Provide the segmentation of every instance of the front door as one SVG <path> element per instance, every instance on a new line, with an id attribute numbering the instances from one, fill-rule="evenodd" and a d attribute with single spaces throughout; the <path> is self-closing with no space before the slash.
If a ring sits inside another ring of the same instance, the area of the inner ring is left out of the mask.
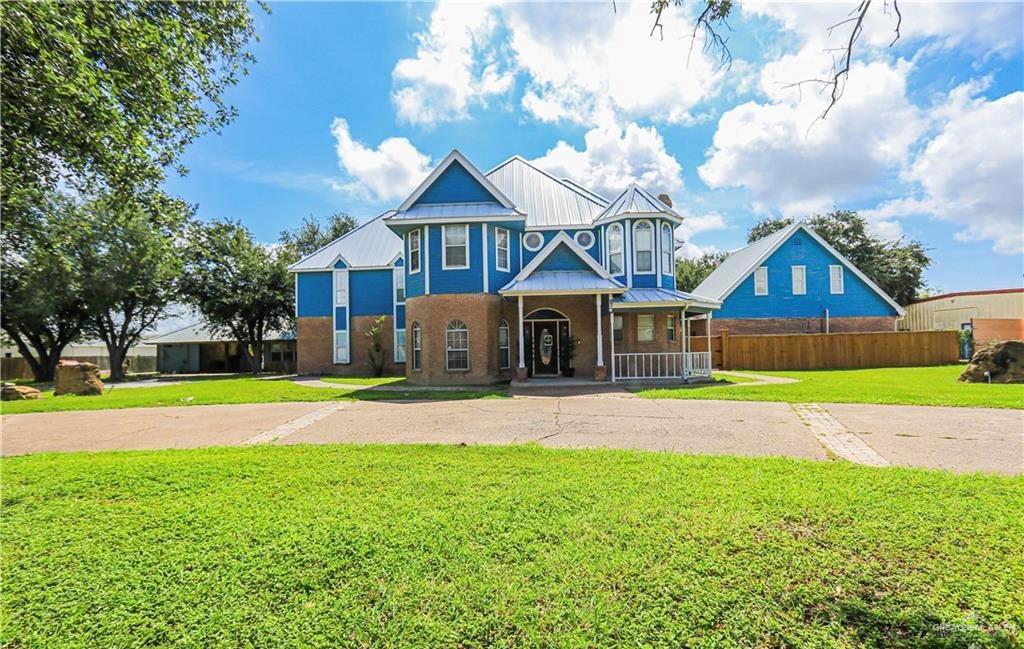
<path id="1" fill-rule="evenodd" d="M 533 359 L 533 374 L 539 376 L 553 376 L 558 374 L 559 368 L 558 343 L 558 323 L 554 321 L 538 321 L 532 323 Z"/>

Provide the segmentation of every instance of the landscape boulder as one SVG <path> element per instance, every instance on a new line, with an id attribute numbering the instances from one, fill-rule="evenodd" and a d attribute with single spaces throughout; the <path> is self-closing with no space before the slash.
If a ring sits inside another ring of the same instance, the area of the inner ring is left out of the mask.
<path id="1" fill-rule="evenodd" d="M 967 368 L 960 376 L 960 381 L 971 382 L 1014 383 L 1024 383 L 1024 341 L 1011 340 L 991 344 L 975 352 Z M 989 377 L 985 376 L 985 371 L 989 372 Z"/>
<path id="2" fill-rule="evenodd" d="M 0 389 L 0 400 L 7 401 L 34 399 L 40 398 L 40 390 L 27 386 L 16 385 L 11 383 L 4 383 Z"/>
<path id="3" fill-rule="evenodd" d="M 54 395 L 58 396 L 66 394 L 83 395 L 99 395 L 103 393 L 104 386 L 100 379 L 99 368 L 94 363 L 60 360 L 57 365 L 54 380 Z"/>

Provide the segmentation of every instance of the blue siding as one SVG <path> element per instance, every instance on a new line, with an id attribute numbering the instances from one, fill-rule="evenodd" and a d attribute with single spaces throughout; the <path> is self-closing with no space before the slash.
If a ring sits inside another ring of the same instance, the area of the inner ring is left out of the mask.
<path id="1" fill-rule="evenodd" d="M 567 271 L 590 270 L 589 266 L 573 251 L 563 244 L 557 247 L 540 265 L 537 270 L 558 271 Z"/>
<path id="2" fill-rule="evenodd" d="M 395 325 L 394 325 L 396 329 L 405 329 L 406 312 L 406 308 L 404 304 L 400 304 L 395 306 Z"/>
<path id="3" fill-rule="evenodd" d="M 483 292 L 482 231 L 479 224 L 474 223 L 469 226 L 469 248 L 470 268 L 458 270 L 452 269 L 444 270 L 442 254 L 443 236 L 442 226 L 431 226 L 429 235 L 430 290 L 431 294 L 476 293 Z"/>
<path id="4" fill-rule="evenodd" d="M 338 331 L 343 331 L 347 330 L 347 320 L 346 316 L 347 307 L 335 307 L 335 329 Z"/>
<path id="5" fill-rule="evenodd" d="M 830 295 L 828 266 L 842 263 L 801 229 L 800 229 L 762 264 L 768 267 L 768 296 L 755 296 L 753 271 L 725 300 L 722 309 L 714 314 L 717 318 L 822 317 L 826 308 L 833 317 L 896 316 L 896 312 L 883 298 L 844 266 L 844 295 Z M 792 295 L 791 268 L 794 264 L 806 266 L 806 295 Z"/>
<path id="6" fill-rule="evenodd" d="M 417 200 L 415 204 L 459 203 L 472 202 L 497 202 L 494 196 L 469 173 L 457 160 L 438 176 L 435 180 Z"/>
<path id="7" fill-rule="evenodd" d="M 392 272 L 391 268 L 381 270 L 349 270 L 349 302 L 353 316 L 380 315 L 390 315 L 393 311 Z"/>
<path id="8" fill-rule="evenodd" d="M 297 311 L 299 317 L 330 316 L 333 303 L 333 287 L 332 274 L 329 270 L 324 272 L 304 273 L 297 273 L 298 280 Z"/>
<path id="9" fill-rule="evenodd" d="M 567 229 L 565 230 L 552 230 L 538 231 L 543 236 L 544 244 L 536 251 L 529 251 L 523 247 L 523 265 L 530 263 L 537 254 L 561 232 L 565 232 L 570 238 L 574 238 L 575 233 L 580 229 Z M 600 232 L 596 230 L 589 230 L 595 235 L 596 241 L 587 251 L 592 257 L 600 263 L 601 261 L 601 247 L 603 243 Z"/>
<path id="10" fill-rule="evenodd" d="M 664 275 L 663 273 L 662 278 L 661 287 L 667 289 L 675 289 L 675 284 L 676 284 L 674 275 Z"/>
<path id="11" fill-rule="evenodd" d="M 340 259 L 335 263 L 334 268 L 337 269 L 344 269 L 347 267 L 345 263 L 341 260 Z"/>

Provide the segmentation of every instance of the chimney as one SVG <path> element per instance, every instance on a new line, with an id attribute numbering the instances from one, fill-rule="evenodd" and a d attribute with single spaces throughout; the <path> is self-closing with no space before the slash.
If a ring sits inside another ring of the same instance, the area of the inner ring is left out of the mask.
<path id="1" fill-rule="evenodd" d="M 672 201 L 669 195 L 665 193 L 662 193 L 657 196 L 658 199 L 666 205 L 670 207 L 674 207 Z"/>

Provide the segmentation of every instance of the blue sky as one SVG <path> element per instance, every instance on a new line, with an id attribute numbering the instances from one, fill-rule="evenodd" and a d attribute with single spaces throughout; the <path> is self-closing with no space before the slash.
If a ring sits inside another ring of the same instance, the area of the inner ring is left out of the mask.
<path id="1" fill-rule="evenodd" d="M 199 206 L 199 216 L 240 219 L 259 239 L 268 242 L 306 216 L 345 211 L 363 220 L 394 206 L 448 150 L 457 147 L 485 170 L 516 153 L 612 197 L 634 179 L 656 193 L 667 192 L 689 219 L 678 235 L 688 240 L 683 255 L 742 246 L 748 227 L 765 215 L 804 215 L 836 206 L 861 210 L 882 236 L 918 238 L 931 248 L 935 263 L 926 275 L 930 286 L 945 291 L 1021 285 L 1024 199 L 1022 3 L 902 3 L 901 41 L 889 48 L 894 22 L 890 7 L 872 7 L 843 99 L 826 120 L 815 122 L 825 100 L 807 85 L 800 91 L 787 84 L 827 73 L 833 45 L 825 28 L 844 18 L 854 3 L 742 3 L 730 21 L 731 69 L 716 72 L 716 61 L 688 43 L 691 17 L 679 8 L 665 21 L 664 38 L 650 37 L 649 3 L 590 4 L 274 3 L 270 15 L 254 9 L 260 41 L 252 46 L 257 62 L 229 95 L 240 116 L 220 134 L 206 135 L 189 148 L 183 160 L 191 173 L 166 180 L 167 190 Z"/>

